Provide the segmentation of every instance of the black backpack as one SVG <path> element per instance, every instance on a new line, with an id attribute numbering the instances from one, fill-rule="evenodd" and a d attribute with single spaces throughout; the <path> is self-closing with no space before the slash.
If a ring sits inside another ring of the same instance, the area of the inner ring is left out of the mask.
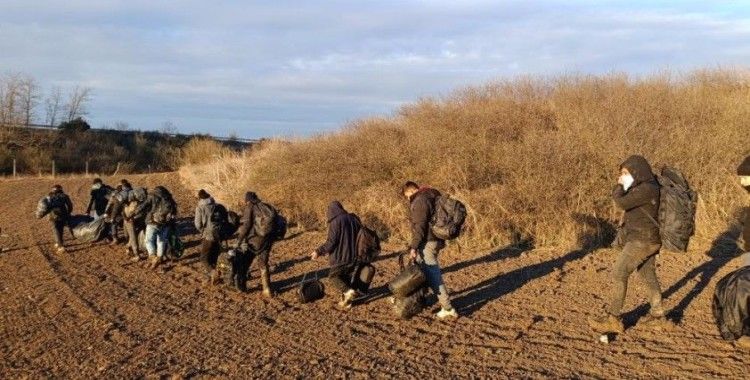
<path id="1" fill-rule="evenodd" d="M 691 189 L 683 174 L 677 169 L 670 167 L 664 167 L 658 179 L 660 186 L 660 204 L 658 216 L 658 222 L 663 248 L 669 251 L 680 252 L 686 252 L 690 239 L 695 234 L 695 219 L 698 197 L 696 192 Z"/>
<path id="2" fill-rule="evenodd" d="M 254 219 L 253 224 L 255 235 L 262 237 L 272 235 L 277 228 L 278 219 L 277 217 L 278 213 L 271 205 L 261 202 L 254 205 Z"/>
<path id="3" fill-rule="evenodd" d="M 228 214 L 227 209 L 223 205 L 216 203 L 211 208 L 209 218 L 209 225 L 208 227 L 212 229 L 217 236 L 221 236 L 222 231 L 226 231 L 226 226 L 228 223 Z"/>
<path id="4" fill-rule="evenodd" d="M 355 215 L 360 225 L 359 231 L 357 235 L 355 244 L 357 257 L 360 262 L 367 263 L 371 262 L 381 251 L 380 239 L 376 232 L 363 224 L 359 218 Z"/>
<path id="5" fill-rule="evenodd" d="M 66 195 L 62 193 L 58 193 L 49 197 L 49 203 L 48 208 L 50 216 L 50 220 L 56 221 L 57 220 L 61 220 L 69 216 L 68 213 L 67 206 Z"/>
<path id="6" fill-rule="evenodd" d="M 273 234 L 275 239 L 278 240 L 284 239 L 287 233 L 288 227 L 288 222 L 286 218 L 282 214 L 277 212 L 275 217 Z"/>
<path id="7" fill-rule="evenodd" d="M 448 196 L 441 195 L 435 201 L 434 210 L 431 223 L 431 230 L 434 236 L 442 240 L 451 240 L 455 239 L 460 235 L 467 213 L 465 205 L 461 202 Z"/>

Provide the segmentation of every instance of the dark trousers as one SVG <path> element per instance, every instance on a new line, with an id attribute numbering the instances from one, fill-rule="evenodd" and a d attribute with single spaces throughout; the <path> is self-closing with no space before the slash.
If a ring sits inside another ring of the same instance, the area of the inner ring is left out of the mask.
<path id="1" fill-rule="evenodd" d="M 217 260 L 221 251 L 221 246 L 220 241 L 203 239 L 201 242 L 200 253 L 200 260 L 204 265 L 207 272 L 211 272 L 212 270 L 216 269 Z"/>
<path id="2" fill-rule="evenodd" d="M 53 233 L 53 237 L 56 244 L 61 248 L 64 244 L 63 239 L 63 235 L 66 224 L 67 224 L 65 220 L 56 220 L 52 221 Z"/>
<path id="3" fill-rule="evenodd" d="M 626 296 L 629 277 L 636 270 L 645 283 L 649 293 L 649 300 L 652 307 L 661 304 L 661 294 L 660 285 L 657 279 L 655 261 L 660 249 L 660 244 L 636 241 L 626 243 L 615 264 L 613 271 L 612 300 L 607 311 L 610 315 L 618 316 L 620 315 Z"/>
<path id="4" fill-rule="evenodd" d="M 356 268 L 356 264 L 351 263 L 349 264 L 337 265 L 332 267 L 329 271 L 328 280 L 333 289 L 343 294 L 352 288 L 352 284 L 351 282 L 353 274 Z"/>

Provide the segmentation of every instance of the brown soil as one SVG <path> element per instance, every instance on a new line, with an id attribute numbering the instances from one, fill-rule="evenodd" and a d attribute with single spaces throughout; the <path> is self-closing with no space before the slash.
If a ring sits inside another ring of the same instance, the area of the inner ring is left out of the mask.
<path id="1" fill-rule="evenodd" d="M 0 378 L 36 377 L 222 377 L 247 378 L 302 377 L 475 377 L 716 378 L 743 378 L 750 365 L 750 355 L 719 339 L 710 310 L 711 295 L 717 279 L 738 265 L 737 259 L 721 252 L 728 240 L 684 254 L 664 253 L 659 257 L 659 272 L 673 321 L 657 327 L 631 326 L 646 313 L 643 288 L 635 277 L 626 307 L 635 310 L 625 315 L 629 330 L 607 345 L 588 329 L 585 318 L 600 311 L 605 300 L 609 271 L 616 252 L 606 249 L 566 252 L 543 250 L 502 249 L 491 253 L 448 250 L 441 259 L 455 304 L 462 315 L 457 321 L 441 322 L 431 316 L 432 309 L 409 321 L 395 320 L 390 311 L 385 283 L 398 269 L 393 254 L 385 253 L 369 299 L 347 312 L 335 309 L 332 297 L 310 304 L 297 303 L 295 285 L 306 271 L 322 268 L 324 263 L 306 260 L 307 253 L 325 237 L 313 231 L 276 244 L 273 254 L 273 279 L 281 295 L 270 301 L 260 296 L 257 271 L 254 267 L 249 294 L 241 294 L 223 287 L 205 288 L 203 269 L 197 258 L 196 236 L 185 236 L 189 249 L 183 259 L 155 272 L 128 261 L 122 246 L 72 244 L 70 253 L 57 254 L 52 251 L 49 222 L 32 218 L 37 201 L 54 182 L 48 178 L 0 182 L 0 224 L 4 235 L 0 241 L 5 250 L 0 256 Z M 182 215 L 191 216 L 194 199 L 175 173 L 131 177 L 132 183 L 152 187 L 161 183 L 174 191 Z M 78 212 L 85 206 L 90 179 L 59 179 L 73 199 Z"/>

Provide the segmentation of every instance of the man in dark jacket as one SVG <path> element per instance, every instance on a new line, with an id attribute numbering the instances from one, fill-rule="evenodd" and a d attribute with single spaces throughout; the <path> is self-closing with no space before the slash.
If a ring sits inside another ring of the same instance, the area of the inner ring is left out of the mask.
<path id="1" fill-rule="evenodd" d="M 146 248 L 141 246 L 139 234 L 146 229 L 145 215 L 136 215 L 135 212 L 139 205 L 147 200 L 147 192 L 145 188 L 132 189 L 129 183 L 123 183 L 123 189 L 129 188 L 126 194 L 124 189 L 122 194 L 126 197 L 122 211 L 124 228 L 128 236 L 127 253 L 132 255 L 132 261 L 136 262 L 143 259 L 140 254 L 141 249 Z"/>
<path id="2" fill-rule="evenodd" d="M 202 240 L 201 239 L 200 257 L 205 267 L 208 280 L 211 285 L 215 284 L 218 278 L 216 270 L 216 266 L 219 255 L 221 251 L 221 226 L 216 224 L 212 219 L 215 210 L 218 206 L 213 198 L 205 190 L 201 189 L 198 193 L 198 204 L 195 211 L 194 224 L 196 230 L 200 232 Z"/>
<path id="3" fill-rule="evenodd" d="M 73 211 L 73 205 L 67 194 L 65 194 L 61 185 L 54 185 L 46 200 L 49 206 L 46 215 L 39 215 L 40 218 L 48 215 L 53 228 L 53 234 L 55 242 L 55 247 L 58 253 L 64 253 L 65 251 L 63 235 L 65 226 L 66 226 Z"/>
<path id="4" fill-rule="evenodd" d="M 442 309 L 436 314 L 439 319 L 457 318 L 458 314 L 452 306 L 447 288 L 444 283 L 438 260 L 439 253 L 445 246 L 445 242 L 434 236 L 430 227 L 435 209 L 435 202 L 441 195 L 439 191 L 428 187 L 421 187 L 414 182 L 409 181 L 402 187 L 402 194 L 410 201 L 410 220 L 411 226 L 410 259 L 418 262 L 425 274 L 430 287 L 440 302 Z"/>
<path id="5" fill-rule="evenodd" d="M 358 217 L 347 212 L 339 201 L 334 201 L 329 204 L 327 212 L 328 237 L 325 243 L 311 253 L 311 258 L 314 260 L 323 255 L 329 255 L 330 268 L 328 277 L 331 286 L 341 294 L 341 300 L 338 305 L 345 309 L 351 308 L 352 303 L 357 296 L 357 291 L 352 288 L 352 279 L 353 273 L 356 268 L 357 253 L 356 248 L 356 241 L 361 225 Z"/>
<path id="6" fill-rule="evenodd" d="M 746 255 L 744 262 L 744 265 L 750 265 L 750 206 L 745 211 L 744 231 L 743 232 L 744 248 Z M 737 169 L 737 173 L 740 178 L 741 184 L 748 193 L 750 193 L 750 156 L 745 158 L 745 159 Z"/>
<path id="7" fill-rule="evenodd" d="M 95 212 L 95 218 L 105 214 L 109 199 L 110 194 L 114 189 L 104 183 L 100 178 L 94 179 L 90 193 L 90 201 L 87 207 L 86 212 L 87 215 L 91 215 L 92 207 Z"/>
<path id="8" fill-rule="evenodd" d="M 256 255 L 259 259 L 261 283 L 263 295 L 267 297 L 273 297 L 272 284 L 270 278 L 269 258 L 275 238 L 273 235 L 261 236 L 254 230 L 258 209 L 262 202 L 254 192 L 247 192 L 245 195 L 245 208 L 240 220 L 241 225 L 238 230 L 238 245 L 237 250 L 239 253 L 235 260 L 235 265 L 233 277 L 239 290 L 246 291 L 247 274 Z"/>
<path id="9" fill-rule="evenodd" d="M 620 316 L 627 292 L 628 279 L 633 272 L 637 271 L 648 289 L 650 306 L 650 317 L 651 321 L 663 319 L 665 312 L 662 306 L 662 298 L 660 286 L 656 273 L 655 259 L 661 247 L 661 238 L 657 221 L 660 202 L 660 188 L 648 161 L 642 156 L 634 155 L 625 160 L 620 168 L 620 176 L 613 192 L 613 198 L 616 206 L 625 211 L 622 228 L 624 246 L 615 264 L 613 271 L 613 285 L 611 301 L 607 309 L 607 315 L 601 318 L 591 318 L 588 323 L 596 331 L 602 333 L 622 333 L 624 329 Z"/>
<path id="10" fill-rule="evenodd" d="M 169 230 L 177 217 L 177 206 L 171 195 L 167 189 L 161 186 L 157 186 L 148 196 L 146 201 L 137 206 L 134 212 L 135 218 L 145 215 L 146 226 L 145 235 L 145 245 L 151 261 L 150 266 L 153 270 L 161 263 L 168 246 L 168 242 Z"/>

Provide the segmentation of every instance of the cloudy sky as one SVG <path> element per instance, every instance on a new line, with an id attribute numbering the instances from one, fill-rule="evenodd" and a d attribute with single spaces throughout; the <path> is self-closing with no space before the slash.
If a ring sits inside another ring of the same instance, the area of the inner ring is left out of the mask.
<path id="1" fill-rule="evenodd" d="M 400 105 L 423 96 L 441 95 L 460 87 L 523 74 L 600 73 L 619 71 L 641 74 L 667 69 L 680 71 L 700 67 L 735 66 L 750 63 L 750 7 L 738 1 L 535 1 L 487 1 L 477 0 L 423 1 L 356 0 L 344 1 L 179 1 L 161 2 L 134 0 L 115 1 L 93 0 L 0 0 L 0 72 L 21 72 L 34 76 L 43 87 L 84 85 L 94 89 L 89 118 L 96 127 L 122 120 L 137 129 L 158 129 L 169 120 L 181 131 L 250 137 L 273 136 L 303 136 L 331 130 L 359 117 L 390 113 Z"/>

